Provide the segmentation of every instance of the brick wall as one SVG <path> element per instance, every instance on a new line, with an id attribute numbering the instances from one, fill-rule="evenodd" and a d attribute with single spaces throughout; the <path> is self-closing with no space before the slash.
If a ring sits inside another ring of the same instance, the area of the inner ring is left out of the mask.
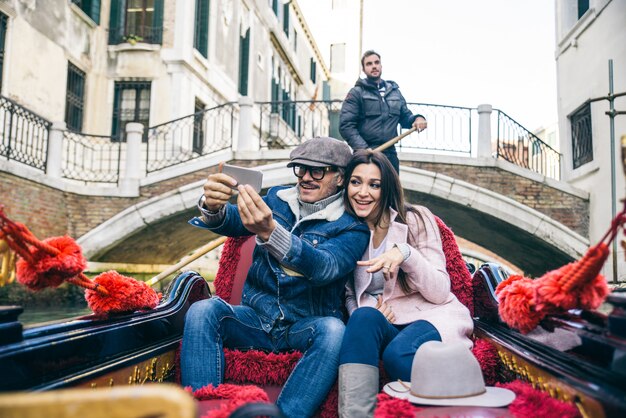
<path id="1" fill-rule="evenodd" d="M 216 167 L 203 170 L 173 178 L 141 188 L 139 197 L 134 198 L 85 196 L 61 191 L 6 173 L 0 172 L 0 201 L 11 218 L 24 223 L 40 238 L 66 234 L 78 238 L 126 208 L 148 199 L 191 183 L 205 179 L 208 174 L 216 171 Z M 483 167 L 417 162 L 403 162 L 403 164 L 443 174 L 463 180 L 506 196 L 541 212 L 574 230 L 584 236 L 588 236 L 588 201 L 542 184 L 494 167 Z M 264 165 L 266 161 L 232 161 L 238 165 Z"/>
<path id="2" fill-rule="evenodd" d="M 217 167 L 212 167 L 207 169 L 173 178 L 141 188 L 139 197 L 133 198 L 101 196 L 87 196 L 65 192 L 4 172 L 0 172 L 0 204 L 4 205 L 7 215 L 13 220 L 24 223 L 37 237 L 42 238 L 67 234 L 74 238 L 78 238 L 123 210 L 140 202 L 192 183 L 205 179 L 209 174 L 217 171 Z M 233 161 L 229 163 L 244 166 L 266 165 L 269 161 Z M 199 187 L 198 196 L 203 191 Z"/>
<path id="3" fill-rule="evenodd" d="M 63 192 L 0 171 L 0 204 L 4 206 L 4 211 L 10 219 L 23 223 L 38 237 L 56 236 L 66 234 L 68 230 L 68 214 L 64 199 Z"/>
<path id="4" fill-rule="evenodd" d="M 482 167 L 424 162 L 403 162 L 404 165 L 439 173 L 455 178 L 498 193 L 536 210 L 561 223 L 583 236 L 587 237 L 589 230 L 589 201 L 548 186 L 495 167 Z"/>

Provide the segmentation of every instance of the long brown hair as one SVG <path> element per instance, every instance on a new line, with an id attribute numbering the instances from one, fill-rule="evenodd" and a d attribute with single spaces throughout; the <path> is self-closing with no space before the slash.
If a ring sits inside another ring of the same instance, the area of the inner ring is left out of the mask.
<path id="1" fill-rule="evenodd" d="M 381 193 L 379 203 L 374 214 L 375 225 L 379 225 L 389 208 L 393 208 L 397 213 L 395 220 L 396 221 L 407 225 L 407 212 L 412 212 L 419 216 L 419 213 L 415 211 L 413 207 L 405 202 L 403 190 L 401 186 L 398 174 L 386 156 L 381 151 L 367 150 L 357 150 L 353 155 L 345 170 L 345 192 L 343 198 L 345 207 L 347 212 L 356 217 L 357 216 L 350 203 L 348 192 L 349 182 L 355 168 L 361 164 L 375 164 L 379 169 L 381 173 Z M 408 294 L 414 291 L 408 283 L 405 271 L 399 270 L 397 279 L 404 294 Z"/>

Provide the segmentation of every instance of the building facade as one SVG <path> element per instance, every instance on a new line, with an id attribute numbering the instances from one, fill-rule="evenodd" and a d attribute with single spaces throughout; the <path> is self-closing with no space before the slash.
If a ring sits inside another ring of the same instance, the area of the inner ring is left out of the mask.
<path id="1" fill-rule="evenodd" d="M 310 100 L 322 91 L 328 72 L 296 1 L 262 0 L 47 0 L 1 0 L 0 4 L 1 94 L 53 122 L 64 121 L 70 130 L 123 140 L 125 123 L 133 121 L 149 127 L 228 102 L 236 102 L 242 97 L 249 97 L 255 102 L 287 100 Z"/>
<path id="2" fill-rule="evenodd" d="M 556 23 L 557 37 L 556 54 L 560 142 L 563 158 L 562 162 L 563 178 L 573 186 L 590 193 L 590 225 L 589 232 L 591 244 L 598 242 L 609 227 L 613 211 L 622 209 L 620 200 L 626 196 L 625 182 L 620 153 L 620 137 L 626 134 L 626 115 L 615 114 L 613 144 L 611 136 L 611 118 L 606 114 L 611 108 L 607 95 L 610 91 L 610 79 L 612 78 L 613 94 L 626 92 L 626 0 L 556 0 Z M 612 259 L 605 266 L 604 273 L 609 280 L 614 279 L 623 281 L 626 276 L 626 266 L 623 249 L 617 246 L 616 266 L 617 270 L 614 275 Z M 626 96 L 614 97 L 614 109 L 626 111 Z M 609 59 L 613 64 L 612 75 L 609 74 Z"/>
<path id="3" fill-rule="evenodd" d="M 361 74 L 360 60 L 362 52 L 363 0 L 300 0 L 301 7 L 305 14 L 318 44 L 321 50 L 324 61 L 329 63 L 331 94 L 332 99 L 344 100 L 346 94 Z"/>

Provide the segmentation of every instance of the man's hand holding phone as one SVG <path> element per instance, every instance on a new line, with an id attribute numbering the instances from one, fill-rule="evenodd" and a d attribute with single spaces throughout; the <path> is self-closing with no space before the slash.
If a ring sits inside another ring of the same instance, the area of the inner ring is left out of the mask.
<path id="1" fill-rule="evenodd" d="M 257 235 L 262 239 L 267 241 L 275 226 L 271 210 L 263 200 L 259 194 L 262 184 L 262 173 L 256 170 L 220 164 L 217 172 L 209 175 L 204 185 L 205 207 L 211 211 L 216 212 L 224 206 L 234 194 L 238 191 L 237 203 L 238 209 L 243 225 L 251 232 Z"/>
<path id="2" fill-rule="evenodd" d="M 211 211 L 217 211 L 226 204 L 235 193 L 238 185 L 244 185 L 249 184 L 257 193 L 260 192 L 262 184 L 262 173 L 256 170 L 219 163 L 218 172 L 209 175 L 204 185 L 204 194 L 205 200 L 204 204 L 207 209 Z"/>
<path id="3" fill-rule="evenodd" d="M 234 188 L 237 184 L 237 180 L 223 173 L 222 172 L 223 163 L 220 163 L 217 173 L 213 173 L 209 175 L 203 187 L 204 191 L 204 206 L 210 211 L 215 212 L 222 208 L 234 194 L 233 186 Z"/>
<path id="4" fill-rule="evenodd" d="M 264 241 L 268 240 L 276 225 L 272 215 L 272 211 L 261 197 L 251 185 L 238 185 L 239 195 L 237 199 L 237 205 L 241 220 L 246 229 L 256 235 Z"/>

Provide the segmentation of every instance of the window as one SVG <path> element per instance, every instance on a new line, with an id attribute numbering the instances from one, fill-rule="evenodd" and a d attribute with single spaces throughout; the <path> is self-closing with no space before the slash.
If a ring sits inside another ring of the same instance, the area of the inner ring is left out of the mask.
<path id="1" fill-rule="evenodd" d="M 197 153 L 202 155 L 202 153 L 204 146 L 205 131 L 204 128 L 204 115 L 205 105 L 203 102 L 196 98 L 194 108 L 193 142 L 192 147 L 193 152 Z"/>
<path id="2" fill-rule="evenodd" d="M 8 21 L 8 17 L 4 14 L 0 12 L 0 92 L 2 87 L 2 79 L 4 59 L 5 49 L 5 43 L 7 28 Z"/>
<path id="3" fill-rule="evenodd" d="M 72 0 L 72 3 L 76 4 L 79 8 L 97 24 L 101 23 L 100 22 L 100 0 Z"/>
<path id="4" fill-rule="evenodd" d="M 314 83 L 316 83 L 316 63 L 314 59 L 312 58 L 310 58 L 310 80 Z"/>
<path id="5" fill-rule="evenodd" d="M 162 40 L 163 24 L 163 0 L 120 0 L 111 2 L 111 6 L 109 32 L 109 44 L 117 44 L 125 42 L 133 43 L 140 42 L 152 44 L 160 44 Z"/>
<path id="6" fill-rule="evenodd" d="M 589 102 L 584 105 L 569 116 L 571 124 L 572 140 L 572 148 L 573 168 L 575 169 L 593 160 L 592 135 L 591 112 L 591 106 Z"/>
<path id="7" fill-rule="evenodd" d="M 273 71 L 271 85 L 271 113 L 278 115 L 292 130 L 300 132 L 301 118 L 297 113 L 296 104 L 292 102 L 296 99 L 295 92 L 292 92 L 293 81 L 290 82 L 287 78 L 287 72 L 283 71 L 283 67 L 279 66 L 276 70 L 272 64 Z"/>
<path id="8" fill-rule="evenodd" d="M 209 19 L 209 0 L 196 0 L 195 9 L 194 44 L 194 48 L 198 50 L 205 58 L 208 58 L 208 41 Z"/>
<path id="9" fill-rule="evenodd" d="M 250 27 L 245 31 L 245 36 L 240 36 L 240 40 L 239 67 L 239 93 L 243 96 L 247 96 L 248 92 L 248 84 L 249 62 L 250 31 Z"/>
<path id="10" fill-rule="evenodd" d="M 272 0 L 272 9 L 274 13 L 278 18 L 279 15 L 279 0 Z"/>
<path id="11" fill-rule="evenodd" d="M 289 10 L 290 6 L 290 2 L 283 5 L 283 30 L 287 37 L 289 37 L 290 33 L 290 18 L 289 20 L 290 15 Z"/>
<path id="12" fill-rule="evenodd" d="M 341 43 L 339 44 L 331 44 L 331 58 L 330 60 L 331 64 L 331 72 L 345 72 L 345 51 L 346 43 Z"/>
<path id="13" fill-rule="evenodd" d="M 119 141 L 124 141 L 126 123 L 131 122 L 138 122 L 144 124 L 144 141 L 147 141 L 147 134 L 149 123 L 151 81 L 116 81 L 114 88 L 114 102 L 112 126 L 112 137 Z"/>
<path id="14" fill-rule="evenodd" d="M 84 104 L 85 78 L 85 73 L 70 62 L 68 62 L 66 97 L 65 121 L 68 129 L 78 132 L 82 131 L 83 114 Z"/>
<path id="15" fill-rule="evenodd" d="M 577 0 L 577 4 L 578 18 L 579 19 L 584 15 L 589 8 L 589 0 Z"/>

